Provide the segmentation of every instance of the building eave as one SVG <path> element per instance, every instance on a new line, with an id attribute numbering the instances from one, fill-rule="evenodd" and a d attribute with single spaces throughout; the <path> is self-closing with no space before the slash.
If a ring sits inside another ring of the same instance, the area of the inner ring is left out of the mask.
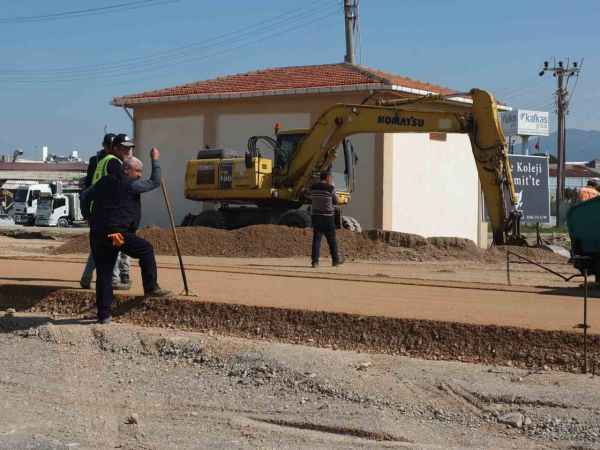
<path id="1" fill-rule="evenodd" d="M 270 96 L 281 96 L 338 93 L 351 92 L 363 92 L 386 91 L 400 92 L 415 95 L 440 95 L 434 92 L 385 83 L 366 83 L 364 84 L 359 84 L 329 87 L 318 87 L 304 88 L 284 89 L 265 91 L 257 91 L 226 93 L 195 94 L 187 95 L 130 98 L 126 97 L 115 97 L 111 103 L 113 106 L 134 108 L 140 105 L 202 101 L 227 100 L 265 97 Z M 473 103 L 469 98 L 448 96 L 449 100 L 462 103 Z"/>

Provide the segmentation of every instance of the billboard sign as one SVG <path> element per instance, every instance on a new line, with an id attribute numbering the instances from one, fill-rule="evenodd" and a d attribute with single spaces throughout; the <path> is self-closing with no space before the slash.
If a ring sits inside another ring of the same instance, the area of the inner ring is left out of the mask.
<path id="1" fill-rule="evenodd" d="M 523 212 L 522 223 L 548 223 L 550 220 L 550 201 L 548 181 L 549 179 L 549 170 L 548 157 L 516 155 L 509 155 L 511 166 L 513 179 L 517 196 L 517 207 Z"/>
<path id="2" fill-rule="evenodd" d="M 501 114 L 501 124 L 505 135 L 508 136 L 518 135 L 525 136 L 549 136 L 549 113 L 547 112 L 526 110 L 519 109 L 519 110 L 508 111 Z"/>

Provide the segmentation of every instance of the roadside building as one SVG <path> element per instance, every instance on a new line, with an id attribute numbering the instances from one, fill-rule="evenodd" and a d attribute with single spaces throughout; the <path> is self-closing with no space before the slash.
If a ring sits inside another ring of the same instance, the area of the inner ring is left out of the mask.
<path id="1" fill-rule="evenodd" d="M 134 133 L 137 146 L 136 155 L 148 163 L 147 151 L 152 146 L 160 147 L 164 178 L 168 184 L 178 223 L 189 212 L 199 213 L 201 204 L 184 199 L 184 174 L 186 161 L 195 158 L 198 150 L 207 147 L 246 150 L 248 138 L 254 135 L 272 135 L 274 124 L 279 123 L 283 129 L 308 128 L 326 108 L 337 103 L 360 103 L 370 94 L 387 93 L 409 97 L 431 94 L 452 94 L 450 89 L 357 65 L 342 63 L 334 64 L 266 69 L 114 98 L 113 105 L 133 109 Z M 366 134 L 352 136 L 352 142 L 359 152 L 358 181 L 351 205 L 346 208 L 345 214 L 356 217 L 365 229 L 376 228 L 420 234 L 426 236 L 457 236 L 471 239 L 483 246 L 487 244 L 487 225 L 482 222 L 482 203 L 479 184 L 468 135 L 436 134 Z M 158 192 L 144 197 L 144 223 L 165 226 L 168 220 Z M 458 97 L 458 103 L 470 100 Z"/>
<path id="2" fill-rule="evenodd" d="M 4 162 L 0 161 L 0 189 L 10 191 L 15 191 L 19 186 L 26 185 L 61 182 L 65 191 L 75 191 L 79 190 L 79 180 L 86 175 L 87 168 L 87 164 L 82 162 L 47 163 L 41 162 Z"/>
<path id="3" fill-rule="evenodd" d="M 600 167 L 598 164 L 600 161 L 596 160 L 594 160 L 587 162 L 567 162 L 565 165 L 565 189 L 578 189 L 587 185 L 588 181 L 593 178 L 600 178 Z M 549 186 L 551 198 L 554 200 L 556 198 L 557 170 L 557 164 L 550 164 L 549 169 Z"/>

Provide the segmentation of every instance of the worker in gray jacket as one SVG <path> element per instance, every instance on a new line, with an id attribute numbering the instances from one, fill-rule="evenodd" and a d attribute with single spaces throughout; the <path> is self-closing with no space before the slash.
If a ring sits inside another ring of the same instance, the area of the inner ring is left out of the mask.
<path id="1" fill-rule="evenodd" d="M 320 174 L 320 181 L 312 185 L 310 192 L 310 196 L 312 203 L 311 210 L 313 231 L 312 254 L 312 267 L 315 268 L 319 266 L 321 240 L 323 235 L 326 237 L 330 251 L 333 266 L 338 266 L 342 264 L 338 251 L 336 235 L 335 214 L 335 207 L 338 203 L 338 199 L 332 177 L 330 172 L 324 172 Z"/>

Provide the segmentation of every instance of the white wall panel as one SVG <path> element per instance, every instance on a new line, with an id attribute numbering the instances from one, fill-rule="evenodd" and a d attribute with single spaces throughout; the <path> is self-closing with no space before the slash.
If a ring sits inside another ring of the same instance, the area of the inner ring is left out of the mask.
<path id="1" fill-rule="evenodd" d="M 136 120 L 136 154 L 144 163 L 144 176 L 149 177 L 150 167 L 149 150 L 155 145 L 161 152 L 161 165 L 163 177 L 166 180 L 170 198 L 173 207 L 176 224 L 180 224 L 184 216 L 190 211 L 197 212 L 201 210 L 199 202 L 186 200 L 184 196 L 185 174 L 186 161 L 195 158 L 198 150 L 202 148 L 204 144 L 203 134 L 204 128 L 203 116 L 192 116 L 147 118 Z M 143 195 L 142 220 L 142 225 L 151 225 L 168 226 L 168 217 L 160 189 Z"/>
<path id="2" fill-rule="evenodd" d="M 420 234 L 426 237 L 435 236 L 453 236 L 467 238 L 477 242 L 478 230 L 478 197 L 479 187 L 476 169 L 468 137 L 460 134 L 448 134 L 446 142 L 429 140 L 429 134 L 393 134 L 394 147 L 393 162 L 394 166 L 393 185 L 393 229 L 397 231 Z"/>

